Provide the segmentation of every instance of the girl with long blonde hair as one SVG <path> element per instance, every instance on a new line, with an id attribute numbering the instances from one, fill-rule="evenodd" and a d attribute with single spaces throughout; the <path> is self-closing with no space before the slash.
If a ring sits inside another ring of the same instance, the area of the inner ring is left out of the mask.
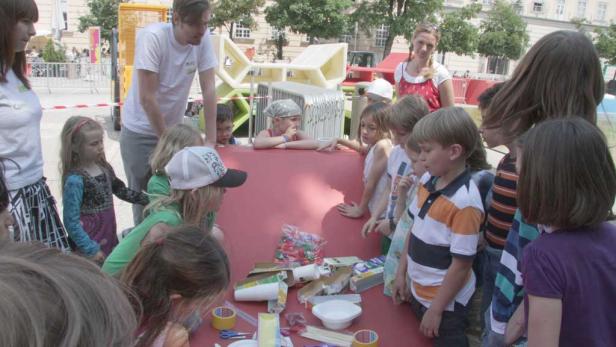
<path id="1" fill-rule="evenodd" d="M 113 202 L 113 195 L 128 202 L 147 205 L 149 201 L 145 194 L 128 189 L 124 183 L 116 177 L 113 169 L 106 159 L 104 154 L 103 139 L 104 132 L 102 126 L 96 121 L 90 118 L 78 116 L 73 116 L 66 121 L 61 134 L 60 169 L 63 192 L 63 221 L 70 238 L 75 244 L 78 252 L 83 255 L 101 263 L 106 255 L 118 244 L 116 220 Z"/>

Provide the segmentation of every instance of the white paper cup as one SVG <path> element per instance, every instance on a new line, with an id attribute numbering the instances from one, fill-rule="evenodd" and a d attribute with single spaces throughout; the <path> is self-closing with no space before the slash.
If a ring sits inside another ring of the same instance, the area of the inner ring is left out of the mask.
<path id="1" fill-rule="evenodd" d="M 315 264 L 310 264 L 304 266 L 298 267 L 293 269 L 293 275 L 295 282 L 305 282 L 315 280 L 320 278 L 320 274 L 319 267 Z"/>
<path id="2" fill-rule="evenodd" d="M 277 300 L 280 285 L 277 281 L 276 283 L 271 283 L 259 285 L 253 287 L 237 289 L 235 290 L 234 295 L 236 301 L 262 301 Z"/>

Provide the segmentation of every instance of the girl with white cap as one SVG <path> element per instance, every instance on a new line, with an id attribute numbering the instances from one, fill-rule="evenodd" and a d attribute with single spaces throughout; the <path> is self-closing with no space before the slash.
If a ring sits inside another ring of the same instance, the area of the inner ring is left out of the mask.
<path id="1" fill-rule="evenodd" d="M 284 99 L 274 101 L 263 111 L 265 115 L 271 118 L 271 128 L 263 130 L 256 137 L 254 143 L 254 149 L 261 149 L 276 148 L 283 149 L 315 149 L 320 150 L 331 146 L 330 142 L 321 144 L 300 130 L 301 123 L 302 111 L 298 105 L 292 99 Z"/>
<path id="2" fill-rule="evenodd" d="M 158 239 L 164 235 L 173 227 L 181 224 L 200 225 L 206 215 L 219 209 L 223 199 L 225 188 L 237 187 L 243 184 L 247 176 L 246 172 L 232 169 L 227 169 L 216 151 L 208 147 L 198 146 L 194 147 L 186 147 L 174 155 L 165 168 L 170 184 L 171 192 L 170 196 L 158 199 L 146 207 L 146 211 L 150 211 L 147 217 L 138 225 L 121 241 L 107 258 L 102 268 L 106 272 L 113 275 L 119 273 L 133 258 L 142 245 Z M 222 238 L 222 233 L 212 233 L 213 222 L 209 224 L 204 232 L 211 233 L 218 238 Z"/>

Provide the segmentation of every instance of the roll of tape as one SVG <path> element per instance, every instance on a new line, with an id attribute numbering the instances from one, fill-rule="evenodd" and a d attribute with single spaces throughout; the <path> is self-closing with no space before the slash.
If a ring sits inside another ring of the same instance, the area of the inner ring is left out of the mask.
<path id="1" fill-rule="evenodd" d="M 213 308 L 212 313 L 212 325 L 215 329 L 220 330 L 228 330 L 232 329 L 235 325 L 237 316 L 235 310 L 224 306 Z"/>
<path id="2" fill-rule="evenodd" d="M 378 347 L 379 340 L 379 336 L 376 332 L 372 330 L 364 329 L 365 330 L 360 330 L 356 332 L 353 336 L 353 340 L 352 347 Z"/>

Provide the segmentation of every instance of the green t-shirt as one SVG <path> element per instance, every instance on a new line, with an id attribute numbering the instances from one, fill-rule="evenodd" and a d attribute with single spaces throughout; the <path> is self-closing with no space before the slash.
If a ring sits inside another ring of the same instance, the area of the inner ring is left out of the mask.
<path id="1" fill-rule="evenodd" d="M 114 275 L 120 272 L 134 257 L 140 248 L 142 242 L 153 226 L 159 223 L 163 223 L 173 227 L 182 224 L 182 218 L 177 205 L 170 205 L 164 209 L 153 212 L 149 215 L 124 238 L 120 242 L 109 255 L 106 259 L 103 265 L 102 270 L 110 275 Z"/>
<path id="2" fill-rule="evenodd" d="M 167 176 L 163 174 L 154 174 L 148 182 L 147 187 L 147 192 L 150 197 L 151 202 L 159 198 L 169 196 L 170 194 L 170 185 L 169 180 Z M 216 217 L 216 213 L 211 212 L 206 215 L 204 223 L 207 230 L 211 230 L 215 222 Z"/>

